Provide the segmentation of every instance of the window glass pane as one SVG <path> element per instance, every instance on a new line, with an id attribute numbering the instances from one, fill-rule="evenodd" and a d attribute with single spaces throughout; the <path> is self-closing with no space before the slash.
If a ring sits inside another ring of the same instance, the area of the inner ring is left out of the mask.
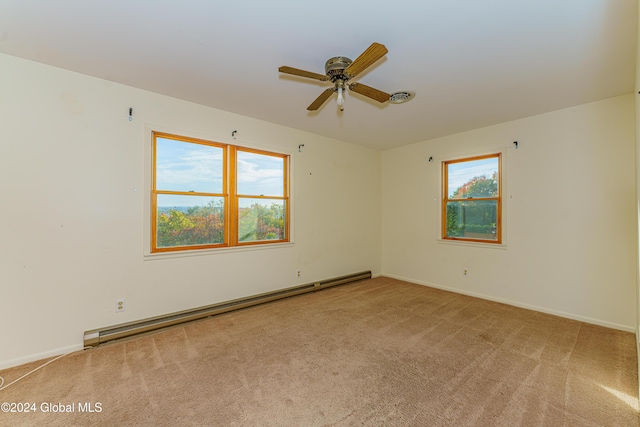
<path id="1" fill-rule="evenodd" d="M 224 197 L 189 196 L 183 195 L 157 195 L 157 229 L 156 242 L 158 248 L 179 246 L 222 244 L 224 241 Z"/>
<path id="2" fill-rule="evenodd" d="M 498 197 L 498 157 L 484 159 L 452 163 L 448 163 L 448 198 L 465 198 L 494 197 Z"/>
<path id="3" fill-rule="evenodd" d="M 284 196 L 284 159 L 285 158 L 242 151 L 237 151 L 237 193 L 243 195 L 276 196 Z"/>
<path id="4" fill-rule="evenodd" d="M 446 205 L 446 237 L 451 237 L 466 238 L 488 240 L 497 240 L 496 226 L 497 224 L 497 200 L 465 200 L 463 201 L 449 201 Z"/>
<path id="5" fill-rule="evenodd" d="M 158 137 L 156 137 L 156 190 L 190 192 L 214 193 L 219 194 L 223 192 L 223 156 L 224 150 L 220 147 L 216 147 L 200 144 Z"/>
<path id="6" fill-rule="evenodd" d="M 238 242 L 246 242 L 270 240 L 282 240 L 286 238 L 285 233 L 285 224 L 286 218 L 285 201 L 277 199 L 263 199 L 239 198 L 238 226 Z"/>

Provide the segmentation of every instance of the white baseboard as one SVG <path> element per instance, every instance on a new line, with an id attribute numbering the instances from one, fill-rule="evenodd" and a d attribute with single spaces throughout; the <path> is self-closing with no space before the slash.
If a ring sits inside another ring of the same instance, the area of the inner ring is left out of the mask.
<path id="1" fill-rule="evenodd" d="M 59 356 L 65 354 L 83 350 L 83 346 L 80 342 L 79 344 L 56 349 L 19 358 L 4 361 L 0 361 L 0 370 L 2 370 L 13 367 L 28 363 L 53 357 Z M 11 379 L 5 378 L 5 382 Z"/>
<path id="2" fill-rule="evenodd" d="M 471 292 L 414 279 L 397 275 L 387 274 L 383 273 L 382 276 L 388 277 L 412 283 L 439 289 L 451 292 L 475 297 L 500 303 L 536 311 L 583 322 L 632 333 L 636 332 L 635 327 L 628 325 L 623 325 L 619 324 L 565 312 L 537 306 L 526 304 L 519 302 L 495 297 L 479 293 Z"/>

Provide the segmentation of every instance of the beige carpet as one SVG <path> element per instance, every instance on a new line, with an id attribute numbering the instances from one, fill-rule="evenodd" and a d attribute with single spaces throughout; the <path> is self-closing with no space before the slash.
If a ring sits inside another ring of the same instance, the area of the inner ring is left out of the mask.
<path id="1" fill-rule="evenodd" d="M 386 278 L 377 278 L 251 308 L 66 356 L 0 392 L 0 402 L 36 403 L 36 413 L 0 413 L 0 425 L 30 425 L 274 426 L 639 426 L 636 346 L 631 334 Z M 7 383 L 39 365 L 35 363 L 0 372 Z M 42 413 L 60 403 L 74 413 Z"/>

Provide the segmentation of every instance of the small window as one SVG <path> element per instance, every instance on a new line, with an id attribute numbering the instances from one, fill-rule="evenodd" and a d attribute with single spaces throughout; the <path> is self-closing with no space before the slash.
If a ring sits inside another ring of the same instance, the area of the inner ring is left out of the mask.
<path id="1" fill-rule="evenodd" d="M 502 209 L 501 190 L 501 153 L 453 160 L 443 162 L 443 192 L 442 215 L 442 238 L 446 240 L 457 240 L 501 244 L 502 237 L 501 213 Z"/>
<path id="2" fill-rule="evenodd" d="M 160 252 L 204 249 L 253 244 L 260 244 L 289 241 L 288 155 L 261 151 L 219 143 L 160 133 L 153 133 L 153 161 L 151 227 L 151 252 Z"/>

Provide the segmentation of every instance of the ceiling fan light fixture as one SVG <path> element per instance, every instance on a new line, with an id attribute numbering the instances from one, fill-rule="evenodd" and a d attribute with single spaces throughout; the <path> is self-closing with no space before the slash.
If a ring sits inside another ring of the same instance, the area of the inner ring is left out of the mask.
<path id="1" fill-rule="evenodd" d="M 406 91 L 400 91 L 394 93 L 390 95 L 389 100 L 389 102 L 395 104 L 399 104 L 407 102 L 412 99 L 415 95 L 415 93 Z"/>
<path id="2" fill-rule="evenodd" d="M 335 83 L 337 90 L 337 104 L 339 108 L 340 111 L 344 111 L 344 87 L 345 87 L 343 79 L 336 79 Z"/>

